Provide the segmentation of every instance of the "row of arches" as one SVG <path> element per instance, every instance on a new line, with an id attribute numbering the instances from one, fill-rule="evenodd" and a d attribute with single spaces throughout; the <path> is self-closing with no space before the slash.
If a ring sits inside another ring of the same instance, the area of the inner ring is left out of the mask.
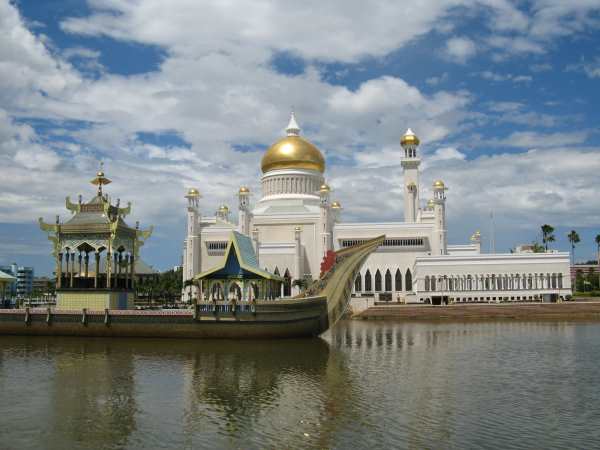
<path id="1" fill-rule="evenodd" d="M 284 281 L 281 288 L 281 296 L 283 297 L 287 297 L 291 296 L 292 286 L 292 277 L 291 277 L 289 269 L 286 268 L 283 275 Z M 276 275 L 281 276 L 280 272 L 278 267 L 276 266 L 273 272 Z"/>
<path id="2" fill-rule="evenodd" d="M 412 291 L 413 287 L 412 276 L 410 269 L 407 269 L 403 276 L 399 268 L 395 270 L 393 277 L 391 269 L 386 269 L 382 276 L 382 270 L 378 269 L 375 272 L 373 276 L 368 268 L 363 276 L 360 272 L 355 279 L 354 288 L 355 292 L 373 292 Z"/>
<path id="3" fill-rule="evenodd" d="M 424 288 L 425 292 L 434 291 L 486 291 L 509 290 L 563 289 L 563 273 L 529 274 L 516 274 L 496 274 L 448 276 L 425 276 L 424 281 Z"/>

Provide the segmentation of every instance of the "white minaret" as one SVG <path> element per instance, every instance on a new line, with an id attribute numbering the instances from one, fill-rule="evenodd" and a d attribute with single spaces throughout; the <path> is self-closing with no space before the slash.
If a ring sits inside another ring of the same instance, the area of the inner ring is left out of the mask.
<path id="1" fill-rule="evenodd" d="M 249 204 L 250 191 L 247 187 L 243 186 L 239 189 L 238 197 L 239 201 L 239 217 L 238 230 L 240 233 L 250 237 L 251 219 L 251 214 Z"/>
<path id="2" fill-rule="evenodd" d="M 443 255 L 447 254 L 447 235 L 445 211 L 445 203 L 446 199 L 445 192 L 447 188 L 442 180 L 436 180 L 433 185 L 434 199 L 433 197 L 435 224 L 435 239 L 437 241 L 432 244 L 432 253 Z"/>
<path id="3" fill-rule="evenodd" d="M 200 271 L 200 256 L 201 258 L 200 247 L 201 243 L 200 238 L 200 215 L 198 210 L 199 206 L 199 199 L 201 196 L 198 190 L 191 187 L 185 197 L 188 201 L 187 212 L 187 233 L 185 243 L 185 252 L 183 264 L 183 282 L 184 284 L 182 301 L 187 302 L 191 302 L 194 296 L 198 295 L 198 290 L 196 286 L 185 286 L 186 282 L 193 279 Z"/>
<path id="4" fill-rule="evenodd" d="M 329 201 L 330 187 L 324 183 L 320 187 L 319 191 L 320 201 L 320 216 L 321 256 L 324 257 L 328 250 L 332 250 L 331 239 L 330 212 L 330 205 Z"/>
<path id="5" fill-rule="evenodd" d="M 417 148 L 420 142 L 418 138 L 410 128 L 409 128 L 401 139 L 401 145 L 404 151 L 404 155 L 401 161 L 404 174 L 404 214 L 405 222 L 416 222 L 419 205 L 419 166 L 421 161 L 417 156 Z"/>

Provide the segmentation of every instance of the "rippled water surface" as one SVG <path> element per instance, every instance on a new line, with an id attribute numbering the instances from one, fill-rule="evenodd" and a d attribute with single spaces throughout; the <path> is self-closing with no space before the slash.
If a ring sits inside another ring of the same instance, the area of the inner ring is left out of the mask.
<path id="1" fill-rule="evenodd" d="M 600 448 L 600 323 L 528 323 L 408 324 L 377 322 L 343 322 L 322 339 L 269 342 L 0 337 L 0 449 L 190 448 L 550 448 Z"/>

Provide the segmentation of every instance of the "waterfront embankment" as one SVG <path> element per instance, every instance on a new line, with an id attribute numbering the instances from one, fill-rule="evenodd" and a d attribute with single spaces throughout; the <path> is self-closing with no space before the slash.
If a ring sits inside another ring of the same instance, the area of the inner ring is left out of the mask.
<path id="1" fill-rule="evenodd" d="M 452 321 L 475 320 L 600 320 L 600 302 L 566 302 L 557 304 L 545 303 L 509 304 L 455 304 L 444 306 L 418 305 L 396 305 L 374 306 L 354 316 L 355 319 L 374 320 L 420 321 Z"/>

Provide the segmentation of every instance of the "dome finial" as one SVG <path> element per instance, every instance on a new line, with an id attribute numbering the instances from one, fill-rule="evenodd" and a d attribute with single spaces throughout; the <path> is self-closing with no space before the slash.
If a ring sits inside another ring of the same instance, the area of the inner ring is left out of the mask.
<path id="1" fill-rule="evenodd" d="M 289 122 L 286 129 L 286 132 L 288 136 L 299 136 L 301 130 L 296 120 L 295 115 L 293 108 L 292 109 Z"/>
<path id="2" fill-rule="evenodd" d="M 91 179 L 91 183 L 98 186 L 98 196 L 102 196 L 102 186 L 111 183 L 111 180 L 105 177 L 104 170 L 104 163 L 102 160 L 100 163 L 100 168 L 96 175 L 96 176 L 92 181 Z"/>

